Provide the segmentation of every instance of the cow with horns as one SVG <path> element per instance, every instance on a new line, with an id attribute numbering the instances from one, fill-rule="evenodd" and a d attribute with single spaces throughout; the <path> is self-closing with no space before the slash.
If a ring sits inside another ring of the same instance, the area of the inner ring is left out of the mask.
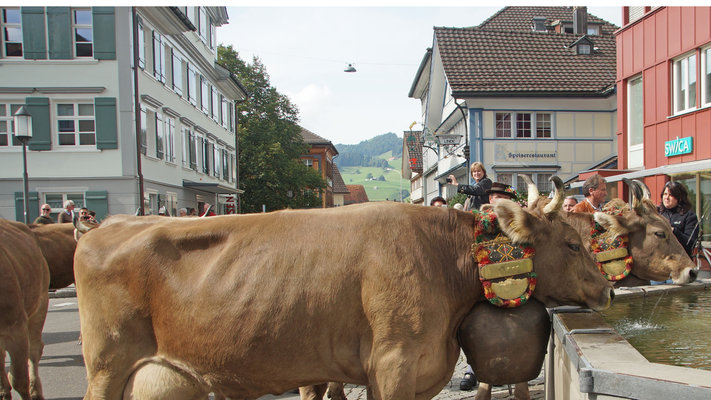
<path id="1" fill-rule="evenodd" d="M 88 382 L 86 399 L 121 399 L 123 395 L 145 398 L 198 399 L 213 391 L 231 398 L 254 399 L 269 393 L 278 394 L 299 386 L 337 381 L 368 385 L 375 399 L 428 399 L 436 395 L 450 379 L 460 352 L 456 329 L 487 288 L 494 288 L 492 299 L 520 287 L 547 306 L 582 305 L 599 310 L 609 306 L 613 286 L 603 278 L 584 249 L 579 235 L 559 217 L 563 194 L 549 204 L 524 210 L 511 201 L 500 201 L 489 214 L 473 214 L 447 209 L 383 202 L 317 210 L 291 210 L 260 214 L 213 217 L 205 220 L 123 216 L 111 217 L 79 241 L 75 257 L 75 273 Z M 485 254 L 477 250 L 495 233 L 494 243 L 515 247 L 524 261 L 510 268 L 527 274 L 525 279 L 506 276 L 506 268 L 489 268 L 489 284 L 479 279 Z M 312 228 L 307 241 L 297 234 L 306 225 Z"/>

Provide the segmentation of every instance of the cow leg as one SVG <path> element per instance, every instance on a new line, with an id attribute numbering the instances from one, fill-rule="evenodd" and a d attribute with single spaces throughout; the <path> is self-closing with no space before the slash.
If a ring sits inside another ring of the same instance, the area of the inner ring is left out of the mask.
<path id="1" fill-rule="evenodd" d="M 3 367 L 0 371 L 0 400 L 11 400 L 11 387 L 7 375 L 5 368 Z M 4 339 L 0 338 L 0 364 L 5 364 L 6 348 Z"/>
<path id="2" fill-rule="evenodd" d="M 44 400 L 41 382 L 39 376 L 39 363 L 43 352 L 44 344 L 42 340 L 42 331 L 45 323 L 48 307 L 48 292 L 45 291 L 38 310 L 30 317 L 28 324 L 29 346 L 29 366 L 30 388 L 30 392 L 32 400 Z"/>
<path id="3" fill-rule="evenodd" d="M 302 400 L 322 400 L 324 395 L 326 392 L 328 384 L 324 383 L 322 384 L 301 387 L 299 388 L 300 398 Z"/>
<path id="4" fill-rule="evenodd" d="M 26 400 L 31 400 L 30 393 L 30 384 L 28 364 L 29 350 L 29 341 L 27 329 L 26 319 L 17 324 L 12 328 L 9 337 L 7 351 L 11 359 L 10 366 L 10 372 L 9 381 L 13 389 L 20 394 L 21 399 Z M 8 399 L 11 399 L 11 393 L 9 390 L 6 395 Z"/>
<path id="5" fill-rule="evenodd" d="M 202 400 L 206 398 L 210 391 L 198 383 L 195 379 L 191 379 L 188 375 L 168 365 L 150 362 L 137 369 L 131 376 L 125 388 L 123 398 L 125 400 Z"/>
<path id="6" fill-rule="evenodd" d="M 332 400 L 347 400 L 344 389 L 344 384 L 339 382 L 329 382 L 328 385 L 327 397 Z"/>
<path id="7" fill-rule="evenodd" d="M 491 397 L 492 385 L 480 381 L 474 399 L 477 400 L 491 400 Z"/>
<path id="8" fill-rule="evenodd" d="M 516 400 L 530 400 L 530 395 L 528 382 L 520 382 L 522 383 L 517 383 L 515 386 L 514 397 Z"/>

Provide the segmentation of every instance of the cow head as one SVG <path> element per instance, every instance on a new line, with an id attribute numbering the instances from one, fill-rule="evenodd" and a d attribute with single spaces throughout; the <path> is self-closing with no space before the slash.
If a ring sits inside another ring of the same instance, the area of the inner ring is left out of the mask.
<path id="1" fill-rule="evenodd" d="M 537 275 L 537 284 L 532 296 L 549 307 L 564 305 L 583 305 L 595 310 L 601 310 L 608 307 L 613 295 L 612 286 L 600 273 L 577 231 L 564 221 L 560 214 L 563 197 L 563 182 L 557 177 L 550 178 L 556 185 L 556 194 L 552 201 L 546 204 L 537 201 L 529 205 L 528 211 L 524 211 L 518 204 L 508 200 L 499 200 L 494 208 L 501 230 L 515 242 L 520 243 L 526 242 L 532 244 L 536 252 L 533 258 L 534 271 Z"/>
<path id="2" fill-rule="evenodd" d="M 633 196 L 633 203 L 631 207 L 619 199 L 614 199 L 605 206 L 605 210 L 616 209 L 621 211 L 622 215 L 616 216 L 605 213 L 595 213 L 594 217 L 596 221 L 608 229 L 628 234 L 629 240 L 628 250 L 633 260 L 632 273 L 641 279 L 662 281 L 671 278 L 675 284 L 682 284 L 689 283 L 695 280 L 697 275 L 694 264 L 686 253 L 683 247 L 676 238 L 667 219 L 660 215 L 652 201 L 643 197 L 643 188 L 635 182 L 626 181 L 632 190 Z"/>

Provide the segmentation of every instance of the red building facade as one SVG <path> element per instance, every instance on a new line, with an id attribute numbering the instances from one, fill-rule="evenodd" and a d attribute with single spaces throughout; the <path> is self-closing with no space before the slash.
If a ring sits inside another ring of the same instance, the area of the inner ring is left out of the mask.
<path id="1" fill-rule="evenodd" d="M 696 213 L 701 216 L 711 203 L 711 7 L 623 7 L 623 27 L 616 32 L 617 47 L 618 163 L 621 174 L 607 178 L 609 182 L 619 181 L 623 177 L 642 179 L 650 188 L 655 203 L 660 205 L 660 194 L 665 183 L 670 180 L 679 181 L 686 186 Z M 704 241 L 711 241 L 711 230 L 707 220 L 703 225 Z M 627 191 L 620 184 L 617 189 Z"/>

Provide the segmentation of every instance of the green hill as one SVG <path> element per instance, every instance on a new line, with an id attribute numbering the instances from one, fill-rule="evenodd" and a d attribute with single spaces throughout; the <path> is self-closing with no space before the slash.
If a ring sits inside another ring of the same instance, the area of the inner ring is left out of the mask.
<path id="1" fill-rule="evenodd" d="M 388 171 L 378 167 L 338 166 L 339 170 L 346 185 L 356 184 L 363 185 L 370 201 L 377 201 L 394 200 L 399 201 L 400 177 L 402 176 L 395 171 Z M 407 179 L 402 179 L 403 201 L 405 201 L 409 195 L 410 183 Z M 401 157 L 387 162 L 390 168 L 400 171 L 401 167 Z M 387 160 L 392 152 L 388 152 L 376 157 Z M 386 181 L 372 180 L 368 180 L 368 174 L 377 179 L 382 175 Z"/>

